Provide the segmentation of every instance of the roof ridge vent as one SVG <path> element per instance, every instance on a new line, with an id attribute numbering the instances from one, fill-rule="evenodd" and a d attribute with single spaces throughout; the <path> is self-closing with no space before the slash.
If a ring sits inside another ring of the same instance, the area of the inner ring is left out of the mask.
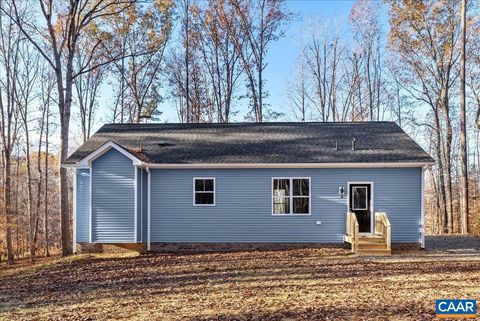
<path id="1" fill-rule="evenodd" d="M 172 144 L 167 141 L 163 140 L 159 140 L 154 142 L 157 146 L 161 147 L 164 146 L 172 146 L 170 145 Z"/>

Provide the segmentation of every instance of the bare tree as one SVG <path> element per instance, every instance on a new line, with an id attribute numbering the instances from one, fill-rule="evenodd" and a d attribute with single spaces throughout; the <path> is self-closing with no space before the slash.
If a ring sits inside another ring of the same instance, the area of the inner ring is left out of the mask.
<path id="1" fill-rule="evenodd" d="M 84 65 L 75 70 L 74 61 L 78 51 L 78 42 L 85 30 L 98 20 L 110 16 L 118 14 L 133 4 L 135 0 L 100 0 L 92 3 L 86 0 L 71 0 L 68 6 L 64 6 L 52 0 L 38 0 L 40 13 L 39 18 L 43 20 L 37 24 L 31 22 L 22 15 L 15 1 L 12 1 L 13 12 L 7 10 L 3 10 L 17 25 L 25 37 L 29 40 L 51 67 L 55 74 L 58 98 L 57 102 L 59 110 L 60 136 L 60 157 L 59 161 L 61 165 L 68 155 L 69 134 L 74 80 L 80 75 L 91 71 L 114 60 L 118 60 L 120 56 L 112 57 L 93 66 L 89 65 L 90 59 L 89 57 Z M 68 184 L 67 169 L 59 165 L 60 181 L 60 202 L 62 245 L 62 255 L 68 255 L 72 253 L 71 230 L 71 223 L 69 209 Z M 93 58 L 94 53 L 102 47 L 103 38 L 98 37 L 89 56 Z"/>
<path id="2" fill-rule="evenodd" d="M 37 164 L 39 175 L 37 199 L 37 211 L 40 211 L 40 195 L 41 189 L 40 184 L 43 183 L 43 204 L 44 208 L 43 223 L 44 247 L 44 253 L 46 257 L 50 257 L 49 226 L 49 212 L 50 208 L 49 203 L 49 194 L 50 174 L 49 161 L 50 157 L 49 150 L 49 142 L 51 126 L 50 121 L 51 106 L 54 102 L 53 99 L 55 84 L 54 76 L 49 67 L 42 63 L 40 74 L 41 74 L 40 89 L 40 108 L 41 116 L 39 122 L 40 133 L 39 138 L 39 146 Z M 44 143 L 45 148 L 43 174 L 41 168 L 41 158 L 42 134 L 43 130 L 45 134 Z M 44 178 L 42 179 L 42 173 Z"/>
<path id="3" fill-rule="evenodd" d="M 15 99 L 19 107 L 21 122 L 23 129 L 23 134 L 25 141 L 24 149 L 25 155 L 25 162 L 27 177 L 27 215 L 29 219 L 29 241 L 30 257 L 33 261 L 35 254 L 35 245 L 37 236 L 38 218 L 38 211 L 34 213 L 33 187 L 32 160 L 31 151 L 30 122 L 33 120 L 31 116 L 33 113 L 31 106 L 35 98 L 35 90 L 37 83 L 39 60 L 38 55 L 33 48 L 29 48 L 29 43 L 25 42 L 20 49 L 19 70 L 15 77 L 17 77 L 17 89 Z M 41 138 L 42 133 L 39 134 Z"/>
<path id="4" fill-rule="evenodd" d="M 0 13 L 0 66 L 2 70 L 0 74 L 0 116 L 1 124 L 0 128 L 2 144 L 3 184 L 3 211 L 5 214 L 5 233 L 7 252 L 7 263 L 12 264 L 14 258 L 12 242 L 13 211 L 12 208 L 12 154 L 16 144 L 19 127 L 18 119 L 19 111 L 19 107 L 16 100 L 17 82 L 17 77 L 20 55 L 20 48 L 23 42 L 21 34 L 15 24 L 4 15 Z M 12 12 L 12 7 L 7 5 L 4 1 L 0 1 L 0 7 L 1 11 L 7 11 L 10 15 Z"/>
<path id="5" fill-rule="evenodd" d="M 264 88 L 265 81 L 264 76 L 264 71 L 267 66 L 266 55 L 270 44 L 283 36 L 283 27 L 289 19 L 290 15 L 284 7 L 284 1 L 280 0 L 221 0 L 219 15 L 219 21 L 223 28 L 227 31 L 234 46 L 241 59 L 247 78 L 247 85 L 252 107 L 253 118 L 258 122 L 262 122 L 265 113 L 263 100 L 266 95 Z M 244 45 L 243 39 L 246 39 L 246 45 Z"/>
<path id="6" fill-rule="evenodd" d="M 160 77 L 164 62 L 164 55 L 167 43 L 171 35 L 172 27 L 171 19 L 172 9 L 170 5 L 161 5 L 155 3 L 151 5 L 138 4 L 129 8 L 117 16 L 110 19 L 110 25 L 113 31 L 117 36 L 107 45 L 109 56 L 113 61 L 111 72 L 118 81 L 117 97 L 113 117 L 115 122 L 134 122 L 138 123 L 153 118 L 159 113 L 158 106 L 163 99 L 160 93 L 161 81 Z M 115 61 L 114 56 L 123 55 L 121 59 Z"/>
<path id="7" fill-rule="evenodd" d="M 83 142 L 86 142 L 90 136 L 96 108 L 98 107 L 98 91 L 105 78 L 107 66 L 103 65 L 85 74 L 81 74 L 75 79 L 74 83 L 79 110 L 81 131 Z M 86 42 L 91 44 L 92 38 L 87 38 L 85 42 L 79 48 L 79 52 L 75 59 L 75 63 L 77 70 L 83 67 L 90 55 L 90 48 L 88 49 Z M 93 65 L 98 64 L 98 61 L 102 59 L 101 57 L 94 57 L 89 64 Z"/>
<path id="8" fill-rule="evenodd" d="M 297 121 L 305 122 L 311 119 L 310 102 L 309 92 L 310 90 L 306 71 L 307 67 L 303 56 L 300 56 L 297 61 L 294 72 L 294 77 L 293 81 L 287 84 L 287 95 L 290 102 L 293 115 Z"/>
<path id="9" fill-rule="evenodd" d="M 307 70 L 313 89 L 313 93 L 308 92 L 308 98 L 315 106 L 319 114 L 320 120 L 325 121 L 337 121 L 342 118 L 341 98 L 345 97 L 341 91 L 341 82 L 345 80 L 341 64 L 344 57 L 344 53 L 346 48 L 340 41 L 340 32 L 339 28 L 333 29 L 327 26 L 323 24 L 316 24 L 310 28 L 312 31 L 303 50 L 306 62 Z"/>
<path id="10" fill-rule="evenodd" d="M 229 122 L 233 97 L 238 81 L 243 72 L 243 68 L 239 64 L 240 57 L 229 37 L 227 30 L 223 29 L 219 23 L 221 9 L 219 1 L 209 0 L 207 8 L 202 8 L 198 6 L 193 6 L 194 12 L 192 16 L 194 31 L 199 44 L 198 48 L 205 72 L 208 76 L 207 83 L 210 88 L 211 98 L 209 98 L 213 103 L 213 107 L 218 122 Z M 244 43 L 245 39 L 239 39 L 239 43 Z"/>
<path id="11" fill-rule="evenodd" d="M 384 80 L 382 74 L 383 69 L 382 48 L 382 29 L 379 21 L 380 13 L 380 3 L 373 1 L 357 0 L 352 8 L 350 15 L 350 23 L 352 26 L 354 37 L 356 42 L 354 50 L 362 62 L 363 72 L 362 70 L 360 81 L 361 90 L 365 92 L 362 102 L 362 109 L 368 112 L 368 119 L 372 121 L 377 120 L 381 120 L 383 116 L 382 103 L 381 99 L 384 92 Z"/>
<path id="12" fill-rule="evenodd" d="M 450 91 L 456 78 L 454 66 L 460 56 L 455 50 L 459 36 L 458 19 L 456 13 L 456 3 L 445 1 L 441 7 L 430 3 L 419 3 L 400 0 L 391 0 L 389 13 L 391 25 L 390 34 L 390 49 L 398 54 L 400 61 L 406 67 L 401 70 L 402 83 L 407 84 L 403 87 L 416 99 L 426 104 L 431 108 L 433 123 L 429 128 L 435 131 L 435 150 L 439 172 L 439 192 L 446 217 L 445 231 L 453 232 L 453 201 L 452 178 L 452 147 L 453 131 L 451 122 Z"/>
<path id="13" fill-rule="evenodd" d="M 466 60 L 466 0 L 462 0 L 460 13 L 461 17 L 461 52 L 460 89 L 460 148 L 461 176 L 460 174 L 461 182 L 461 206 L 460 210 L 461 222 L 461 234 L 468 234 L 469 193 L 468 192 L 468 167 L 467 144 L 466 115 L 465 90 L 466 76 L 465 78 Z"/>

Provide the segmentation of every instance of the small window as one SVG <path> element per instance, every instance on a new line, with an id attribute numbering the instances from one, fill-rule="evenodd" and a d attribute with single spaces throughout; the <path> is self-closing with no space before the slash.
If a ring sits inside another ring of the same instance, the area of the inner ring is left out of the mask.
<path id="1" fill-rule="evenodd" d="M 215 206 L 215 178 L 194 178 L 194 206 Z"/>
<path id="2" fill-rule="evenodd" d="M 272 186 L 273 189 L 272 194 L 272 205 L 273 209 L 272 211 L 274 215 L 310 215 L 310 178 L 274 178 Z"/>

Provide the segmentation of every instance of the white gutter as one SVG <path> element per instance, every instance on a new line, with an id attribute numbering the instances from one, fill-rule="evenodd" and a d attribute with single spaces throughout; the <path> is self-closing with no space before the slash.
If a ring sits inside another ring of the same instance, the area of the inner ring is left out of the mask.
<path id="1" fill-rule="evenodd" d="M 144 187 L 143 180 L 143 169 L 141 169 L 140 180 L 140 205 L 141 203 L 140 210 L 140 241 L 143 242 L 143 211 L 143 191 Z"/>
<path id="2" fill-rule="evenodd" d="M 89 243 L 92 243 L 92 238 L 93 240 L 92 233 L 93 226 L 92 221 L 93 214 L 92 209 L 92 194 L 93 196 L 92 189 L 93 172 L 93 168 L 90 164 L 89 169 Z"/>
<path id="3" fill-rule="evenodd" d="M 146 170 L 148 175 L 147 184 L 147 251 L 151 251 L 151 172 L 149 167 L 147 165 Z"/>
<path id="4" fill-rule="evenodd" d="M 424 180 L 425 176 L 424 172 L 425 174 L 426 167 L 422 167 L 421 178 L 421 232 L 421 236 L 420 240 L 421 248 L 425 248 L 425 198 L 424 200 L 425 194 L 424 192 L 425 184 Z"/>
<path id="5" fill-rule="evenodd" d="M 138 170 L 137 166 L 133 166 L 134 168 L 134 243 L 138 243 L 138 234 L 137 236 L 138 230 L 137 232 L 138 226 Z"/>
<path id="6" fill-rule="evenodd" d="M 74 168 L 73 173 L 73 195 L 72 214 L 72 218 L 73 224 L 72 231 L 73 229 L 72 242 L 72 252 L 76 254 L 76 233 L 77 235 L 76 226 L 76 217 L 77 193 L 77 172 L 76 168 Z"/>
<path id="7" fill-rule="evenodd" d="M 227 169 L 237 169 L 260 168 L 416 168 L 420 167 L 431 166 L 435 164 L 434 162 L 404 162 L 402 163 L 215 163 L 193 164 L 169 164 L 149 163 L 145 164 L 152 169 Z"/>

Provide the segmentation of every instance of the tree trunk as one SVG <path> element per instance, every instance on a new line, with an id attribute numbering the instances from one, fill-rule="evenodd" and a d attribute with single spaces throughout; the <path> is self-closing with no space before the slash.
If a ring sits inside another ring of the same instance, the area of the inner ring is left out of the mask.
<path id="1" fill-rule="evenodd" d="M 67 76 L 66 86 L 64 95 L 63 78 L 60 69 L 55 70 L 56 74 L 57 88 L 59 97 L 58 101 L 60 118 L 60 148 L 59 171 L 59 182 L 60 204 L 61 241 L 62 252 L 62 256 L 70 255 L 72 251 L 69 234 L 70 234 L 69 207 L 68 177 L 66 168 L 62 167 L 61 165 L 68 156 L 69 128 L 71 100 L 71 83 L 70 86 L 70 90 L 68 90 L 68 84 L 69 80 Z M 57 66 L 61 66 L 60 58 L 58 57 Z M 66 98 L 68 93 L 70 93 L 70 101 Z"/>
<path id="2" fill-rule="evenodd" d="M 445 189 L 445 175 L 443 167 L 442 145 L 441 130 L 440 121 L 439 119 L 438 110 L 434 108 L 433 110 L 434 114 L 435 130 L 435 149 L 436 157 L 438 168 L 438 185 L 439 198 L 441 207 L 440 208 L 444 218 L 443 221 L 444 225 L 443 228 L 443 232 L 448 232 L 448 216 L 446 196 Z"/>
<path id="3" fill-rule="evenodd" d="M 11 203 L 11 157 L 10 153 L 9 153 L 4 150 L 4 186 L 3 195 L 4 203 L 6 218 L 6 231 L 5 235 L 7 248 L 7 264 L 13 264 L 14 255 L 11 237 L 12 218 Z"/>
<path id="4" fill-rule="evenodd" d="M 262 122 L 263 120 L 263 94 L 263 77 L 261 68 L 258 72 L 258 102 L 256 105 L 256 122 Z"/>
<path id="5" fill-rule="evenodd" d="M 461 23 L 462 27 L 461 36 L 461 59 L 460 82 L 460 147 L 461 169 L 460 185 L 461 193 L 460 192 L 461 200 L 460 212 L 461 222 L 460 231 L 463 235 L 468 233 L 468 215 L 469 211 L 468 188 L 468 167 L 467 144 L 466 119 L 465 84 L 465 69 L 466 60 L 465 53 L 466 31 L 466 0 L 461 0 Z"/>
<path id="6" fill-rule="evenodd" d="M 185 79 L 186 101 L 186 123 L 190 123 L 191 119 L 191 108 L 190 104 L 189 81 L 189 76 L 190 78 L 189 71 L 189 0 L 186 0 L 185 5 L 185 18 L 184 16 L 185 22 L 185 58 Z"/>
<path id="7" fill-rule="evenodd" d="M 46 134 L 45 141 L 45 169 L 44 202 L 44 236 L 45 256 L 50 257 L 49 247 L 48 212 L 49 207 L 48 204 L 48 182 L 49 174 L 48 176 L 49 144 L 49 101 L 45 108 L 47 108 L 46 113 L 46 131 L 45 136 Z"/>
<path id="8" fill-rule="evenodd" d="M 34 241 L 34 234 L 33 236 L 35 218 L 33 213 L 32 194 L 32 181 L 31 170 L 30 143 L 27 122 L 28 124 L 27 115 L 27 111 L 25 111 L 24 120 L 25 132 L 26 154 L 26 161 L 27 183 L 27 207 L 29 222 L 29 241 L 30 259 L 33 260 L 34 258 L 35 246 Z"/>
<path id="9" fill-rule="evenodd" d="M 62 252 L 62 256 L 66 256 L 70 255 L 72 251 L 70 241 L 70 235 L 69 204 L 69 199 L 68 182 L 67 169 L 59 165 L 60 180 L 59 188 L 60 190 L 60 201 L 61 223 L 61 234 Z M 61 128 L 61 151 L 60 164 L 67 158 L 68 144 L 68 128 L 64 124 Z"/>
<path id="10" fill-rule="evenodd" d="M 20 258 L 20 252 L 21 254 L 20 245 L 20 227 L 18 223 L 18 214 L 16 217 L 15 227 L 16 233 L 16 253 L 17 259 Z M 20 163 L 18 160 L 16 163 L 15 173 L 15 177 L 19 178 L 20 168 Z M 17 178 L 15 181 L 15 191 L 16 195 L 19 195 L 20 186 L 19 181 Z M 14 213 L 18 213 L 19 203 L 19 197 L 15 197 L 15 202 Z M 21 158 L 20 157 L 18 153 L 17 156 L 16 154 L 17 160 Z M 17 150 L 19 154 L 19 150 L 17 149 Z"/>
<path id="11" fill-rule="evenodd" d="M 449 102 L 449 92 L 448 81 L 442 89 L 439 101 L 441 107 L 444 115 L 446 130 L 446 134 L 443 153 L 444 159 L 444 166 L 443 168 L 445 180 L 445 190 L 447 217 L 447 227 L 448 233 L 453 233 L 454 224 L 454 220 L 452 178 L 451 149 L 453 136 L 452 123 L 451 125 Z"/>

